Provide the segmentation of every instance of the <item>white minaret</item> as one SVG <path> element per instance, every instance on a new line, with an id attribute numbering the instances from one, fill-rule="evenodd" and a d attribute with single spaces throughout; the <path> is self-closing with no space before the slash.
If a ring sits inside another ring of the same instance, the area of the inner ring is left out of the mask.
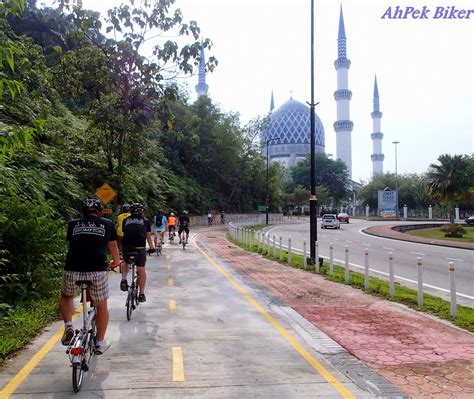
<path id="1" fill-rule="evenodd" d="M 337 158 L 342 160 L 346 165 L 348 170 L 349 178 L 352 179 L 352 162 L 351 133 L 353 129 L 353 123 L 350 119 L 350 101 L 353 93 L 348 89 L 348 72 L 351 62 L 346 56 L 346 40 L 343 15 L 341 4 L 340 13 L 338 40 L 338 58 L 334 64 L 337 71 L 337 91 L 334 92 L 334 96 L 337 103 L 337 120 L 334 124 L 334 128 L 336 133 L 336 146 Z"/>
<path id="2" fill-rule="evenodd" d="M 198 97 L 202 96 L 206 96 L 208 92 L 208 86 L 206 83 L 206 65 L 205 60 L 204 49 L 201 42 L 200 58 L 199 63 L 198 83 L 195 87 Z"/>
<path id="3" fill-rule="evenodd" d="M 377 79 L 375 75 L 374 91 L 373 106 L 373 111 L 371 114 L 373 121 L 373 132 L 371 136 L 373 143 L 373 155 L 372 153 L 371 158 L 373 165 L 373 175 L 379 174 L 383 174 L 383 167 L 384 155 L 382 152 L 382 145 L 383 133 L 381 133 L 381 121 L 382 113 L 380 112 L 379 95 L 378 90 Z"/>

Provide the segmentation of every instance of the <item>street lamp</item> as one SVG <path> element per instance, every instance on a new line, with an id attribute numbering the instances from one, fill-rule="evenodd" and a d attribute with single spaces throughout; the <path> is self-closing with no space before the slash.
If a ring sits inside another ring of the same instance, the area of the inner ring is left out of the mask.
<path id="1" fill-rule="evenodd" d="M 269 145 L 270 141 L 276 140 L 280 140 L 280 137 L 275 137 L 266 140 L 266 149 L 267 147 L 266 153 L 267 157 L 266 164 L 266 199 L 265 203 L 266 209 L 266 225 L 270 224 L 269 223 L 268 221 L 269 203 L 269 152 L 268 154 Z"/>
<path id="2" fill-rule="evenodd" d="M 395 148 L 395 179 L 396 199 L 396 219 L 399 220 L 399 213 L 398 194 L 398 183 L 397 164 L 397 145 L 401 142 L 397 141 L 393 141 L 392 144 L 394 144 Z"/>

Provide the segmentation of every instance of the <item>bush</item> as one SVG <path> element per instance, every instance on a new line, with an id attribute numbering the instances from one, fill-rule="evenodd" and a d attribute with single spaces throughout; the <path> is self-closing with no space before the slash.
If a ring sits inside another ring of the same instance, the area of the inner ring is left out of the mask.
<path id="1" fill-rule="evenodd" d="M 24 200 L 17 196 L 0 196 L 0 303 L 13 304 L 30 301 L 31 299 L 49 297 L 59 291 L 64 259 L 66 250 L 65 229 L 64 222 L 58 218 L 51 206 L 47 203 L 40 204 Z"/>
<path id="2" fill-rule="evenodd" d="M 468 232 L 462 227 L 462 226 L 454 224 L 446 224 L 441 227 L 440 230 L 445 233 L 445 237 L 454 237 L 459 238 L 464 237 L 462 236 Z"/>

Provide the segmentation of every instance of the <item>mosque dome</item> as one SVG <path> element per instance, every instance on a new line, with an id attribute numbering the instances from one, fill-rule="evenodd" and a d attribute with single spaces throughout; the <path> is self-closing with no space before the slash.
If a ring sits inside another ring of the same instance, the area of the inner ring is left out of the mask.
<path id="1" fill-rule="evenodd" d="M 266 144 L 270 139 L 268 151 L 270 161 L 276 160 L 287 166 L 292 166 L 304 158 L 311 152 L 310 143 L 310 131 L 311 127 L 310 122 L 310 111 L 309 106 L 291 98 L 276 110 L 270 114 L 267 127 L 262 131 L 261 138 L 264 148 L 265 156 L 267 151 Z M 315 128 L 316 152 L 324 152 L 325 140 L 324 127 L 319 117 L 315 113 Z"/>

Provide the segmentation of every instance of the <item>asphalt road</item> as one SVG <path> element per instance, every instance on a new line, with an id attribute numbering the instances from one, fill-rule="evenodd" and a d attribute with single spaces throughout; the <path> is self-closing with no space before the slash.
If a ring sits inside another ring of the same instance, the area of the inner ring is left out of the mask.
<path id="1" fill-rule="evenodd" d="M 334 258 L 335 263 L 343 265 L 345 257 L 345 245 L 349 247 L 349 261 L 351 269 L 360 271 L 365 265 L 365 258 L 364 251 L 367 247 L 369 254 L 369 265 L 371 272 L 388 279 L 389 264 L 388 260 L 389 252 L 393 253 L 396 281 L 407 286 L 415 287 L 417 283 L 417 258 L 422 257 L 424 290 L 439 296 L 448 297 L 449 281 L 448 266 L 450 261 L 454 263 L 458 302 L 474 308 L 474 251 L 470 250 L 414 243 L 372 236 L 361 231 L 366 228 L 382 222 L 371 222 L 352 218 L 349 224 L 342 224 L 339 230 L 320 228 L 320 219 L 318 219 L 318 228 L 317 233 L 321 257 L 329 258 L 331 242 L 333 244 Z M 271 235 L 275 235 L 278 243 L 278 237 L 282 236 L 283 244 L 287 245 L 289 236 L 292 241 L 292 248 L 303 251 L 303 240 L 307 241 L 307 249 L 309 253 L 309 223 L 298 224 L 284 225 L 272 227 L 268 230 Z M 391 222 L 396 224 L 403 224 L 403 222 Z"/>

